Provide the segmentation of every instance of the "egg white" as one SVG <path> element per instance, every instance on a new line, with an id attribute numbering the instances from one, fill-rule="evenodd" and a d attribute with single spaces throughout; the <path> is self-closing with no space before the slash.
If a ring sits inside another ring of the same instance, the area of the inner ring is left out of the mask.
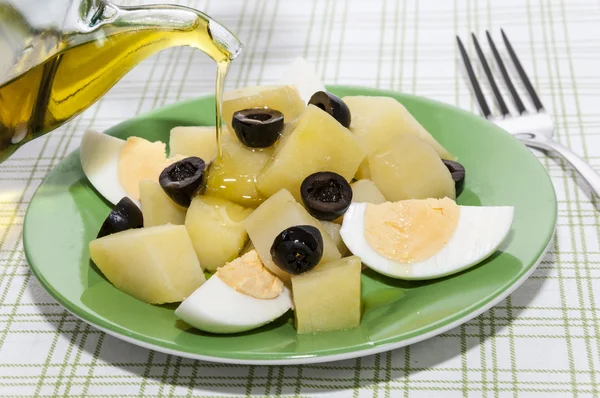
<path id="1" fill-rule="evenodd" d="M 125 196 L 129 197 L 133 202 L 140 206 L 139 201 L 129 196 L 125 191 L 120 183 L 118 172 L 119 154 L 126 141 L 103 133 L 92 130 L 87 130 L 83 135 L 80 146 L 80 158 L 83 170 L 87 178 L 97 191 L 108 201 L 115 205 Z"/>
<path id="2" fill-rule="evenodd" d="M 301 97 L 307 104 L 314 93 L 320 91 L 326 91 L 325 85 L 317 73 L 314 66 L 306 61 L 304 58 L 298 57 L 283 70 L 281 77 L 277 83 L 281 85 L 295 85 Z"/>
<path id="3" fill-rule="evenodd" d="M 368 203 L 352 203 L 344 216 L 343 224 L 340 233 L 347 247 L 354 255 L 359 256 L 364 264 L 375 271 L 393 278 L 409 280 L 426 280 L 450 275 L 461 271 L 481 262 L 495 252 L 509 233 L 513 218 L 514 208 L 509 206 L 460 206 L 460 213 L 457 226 L 452 236 L 445 246 L 437 253 L 424 261 L 408 264 L 395 261 L 380 254 L 368 244 L 364 235 L 365 211 Z"/>
<path id="4" fill-rule="evenodd" d="M 280 295 L 273 299 L 260 299 L 238 292 L 220 279 L 217 275 L 214 275 L 182 302 L 175 312 L 176 316 L 195 328 L 208 332 L 221 334 L 242 332 L 257 328 L 273 321 L 287 312 L 293 306 L 289 289 L 285 287 Z"/>

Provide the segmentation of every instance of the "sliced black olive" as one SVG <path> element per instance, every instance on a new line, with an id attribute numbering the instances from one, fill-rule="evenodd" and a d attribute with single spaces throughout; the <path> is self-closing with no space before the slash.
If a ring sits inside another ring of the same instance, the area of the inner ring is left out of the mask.
<path id="1" fill-rule="evenodd" d="M 443 160 L 443 162 L 446 166 L 450 172 L 453 179 L 455 183 L 456 197 L 463 191 L 465 179 L 465 168 L 459 163 L 454 161 L 448 160 Z"/>
<path id="2" fill-rule="evenodd" d="M 344 177 L 334 172 L 317 172 L 305 178 L 300 188 L 301 197 L 308 212 L 314 217 L 321 220 L 331 221 L 341 216 L 347 210 L 351 203 L 353 194 L 351 187 Z"/>
<path id="3" fill-rule="evenodd" d="M 233 114 L 232 126 L 238 138 L 244 145 L 254 148 L 264 148 L 273 145 L 279 137 L 284 125 L 284 117 L 282 113 L 276 110 L 264 108 L 253 108 L 238 111 Z"/>
<path id="4" fill-rule="evenodd" d="M 312 269 L 318 264 L 322 257 L 323 253 L 323 240 L 320 231 L 315 227 L 308 225 L 301 225 L 288 228 L 281 232 L 275 239 L 270 251 L 274 263 L 283 270 L 291 274 L 300 274 L 308 271 Z"/>
<path id="5" fill-rule="evenodd" d="M 310 99 L 308 104 L 312 104 L 320 108 L 329 114 L 345 127 L 348 128 L 351 122 L 351 114 L 349 108 L 340 98 L 331 93 L 322 91 L 315 92 Z"/>
<path id="6" fill-rule="evenodd" d="M 159 182 L 165 193 L 176 203 L 184 207 L 189 207 L 192 197 L 202 188 L 204 179 L 205 163 L 201 158 L 195 157 L 188 157 L 172 164 L 165 168 L 161 173 L 159 177 Z"/>
<path id="7" fill-rule="evenodd" d="M 130 199 L 128 197 L 124 197 L 116 204 L 103 223 L 98 233 L 97 238 L 99 238 L 129 229 L 139 228 L 143 228 L 143 216 L 141 211 L 137 205 Z"/>

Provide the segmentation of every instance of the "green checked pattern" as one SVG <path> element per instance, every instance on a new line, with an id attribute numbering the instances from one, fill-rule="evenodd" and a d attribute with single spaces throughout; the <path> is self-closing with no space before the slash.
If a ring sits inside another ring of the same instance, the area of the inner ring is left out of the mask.
<path id="1" fill-rule="evenodd" d="M 140 113 L 214 90 L 214 64 L 203 54 L 183 47 L 160 52 L 137 67 L 88 111 L 57 131 L 27 145 L 0 166 L 0 397 L 110 397 L 311 396 L 356 397 L 600 397 L 600 305 L 595 296 L 600 294 L 600 206 L 585 185 L 561 159 L 538 155 L 554 181 L 558 200 L 558 230 L 553 246 L 534 274 L 506 300 L 475 319 L 447 333 L 409 347 L 359 359 L 305 366 L 238 366 L 199 362 L 149 351 L 108 336 L 73 317 L 50 298 L 30 272 L 22 247 L 22 226 L 26 208 L 36 187 L 53 167 L 78 146 L 82 132 L 89 127 L 102 130 Z M 555 122 L 557 139 L 586 158 L 595 167 L 600 170 L 600 2 L 593 0 L 368 0 L 183 0 L 174 2 L 203 10 L 234 31 L 247 46 L 243 55 L 232 64 L 226 88 L 273 83 L 282 67 L 299 55 L 312 62 L 327 83 L 372 86 L 426 96 L 478 112 L 462 77 L 454 40 L 457 33 L 467 40 L 471 30 L 481 35 L 489 28 L 495 36 L 504 27 Z M 138 2 L 122 1 L 127 6 Z"/>

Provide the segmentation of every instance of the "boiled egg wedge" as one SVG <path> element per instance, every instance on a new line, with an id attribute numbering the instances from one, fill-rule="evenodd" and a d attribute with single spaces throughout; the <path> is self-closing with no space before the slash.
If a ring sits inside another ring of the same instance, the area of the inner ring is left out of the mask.
<path id="1" fill-rule="evenodd" d="M 290 292 L 277 277 L 270 273 L 264 266 L 255 250 L 251 250 L 245 254 L 222 267 L 201 286 L 182 302 L 175 312 L 175 315 L 190 325 L 202 331 L 221 334 L 242 332 L 257 328 L 273 321 L 280 317 L 292 308 L 292 301 Z"/>
<path id="2" fill-rule="evenodd" d="M 115 206 L 123 197 L 128 196 L 119 182 L 118 164 L 119 154 L 125 143 L 125 141 L 115 137 L 99 132 L 92 130 L 86 130 L 80 143 L 80 158 L 83 170 L 89 181 L 94 187 L 103 197 Z M 131 198 L 139 207 L 139 202 L 131 197 Z"/>
<path id="3" fill-rule="evenodd" d="M 149 180 L 157 182 L 161 171 L 171 163 L 183 157 L 179 156 L 167 160 L 166 153 L 166 145 L 161 142 L 151 142 L 139 137 L 129 137 L 126 141 L 97 131 L 88 130 L 84 133 L 80 146 L 80 158 L 83 170 L 87 178 L 97 191 L 107 200 L 113 204 L 118 203 L 125 195 L 140 207 L 139 183 L 144 180 Z"/>
<path id="4" fill-rule="evenodd" d="M 345 244 L 354 255 L 359 256 L 364 264 L 375 271 L 393 278 L 409 280 L 427 280 L 454 274 L 477 264 L 484 260 L 496 251 L 509 233 L 513 218 L 514 209 L 510 206 L 459 206 L 449 198 L 439 199 L 409 200 L 379 204 L 359 203 L 352 203 L 345 214 L 340 233 Z"/>

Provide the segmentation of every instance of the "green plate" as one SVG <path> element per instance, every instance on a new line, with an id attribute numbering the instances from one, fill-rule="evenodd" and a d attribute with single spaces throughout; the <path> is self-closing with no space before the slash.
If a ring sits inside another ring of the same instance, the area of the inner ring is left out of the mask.
<path id="1" fill-rule="evenodd" d="M 114 288 L 89 261 L 88 242 L 94 238 L 110 208 L 86 180 L 81 167 L 78 152 L 72 153 L 55 168 L 38 189 L 29 206 L 24 224 L 24 247 L 31 269 L 48 292 L 69 311 L 101 330 L 135 344 L 166 353 L 216 362 L 259 364 L 296 364 L 339 360 L 381 352 L 423 340 L 462 324 L 496 304 L 518 287 L 534 270 L 548 246 L 555 228 L 557 208 L 554 190 L 548 175 L 537 159 L 512 136 L 482 118 L 447 105 L 414 96 L 366 88 L 334 86 L 329 89 L 338 95 L 383 95 L 396 98 L 448 149 L 457 156 L 467 171 L 466 188 L 457 202 L 466 205 L 513 205 L 515 209 L 512 231 L 502 249 L 482 264 L 454 276 L 432 281 L 414 282 L 393 280 L 367 271 L 362 276 L 364 311 L 360 327 L 353 330 L 300 336 L 294 331 L 292 314 L 254 331 L 235 335 L 212 335 L 187 328 L 174 317 L 174 306 L 155 306 L 144 303 Z M 214 97 L 210 96 L 164 108 L 122 123 L 106 132 L 122 138 L 132 135 L 168 142 L 170 128 L 180 125 L 214 125 Z"/>

